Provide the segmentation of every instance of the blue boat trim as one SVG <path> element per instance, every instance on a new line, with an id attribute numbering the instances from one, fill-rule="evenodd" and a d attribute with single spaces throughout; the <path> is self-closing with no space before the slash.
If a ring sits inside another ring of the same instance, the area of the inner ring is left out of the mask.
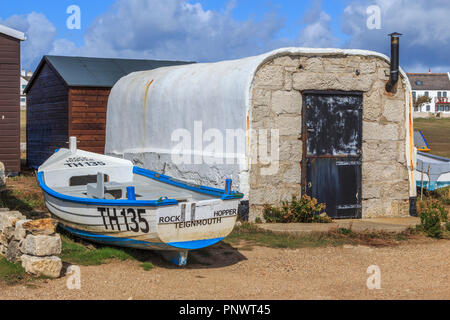
<path id="1" fill-rule="evenodd" d="M 148 170 L 134 166 L 133 173 L 144 176 L 151 179 L 178 187 L 205 194 L 219 197 L 223 200 L 241 199 L 245 196 L 240 193 L 232 191 L 228 193 L 224 190 L 210 187 L 202 186 L 196 186 L 187 184 L 183 182 L 177 180 L 171 177 L 167 176 Z"/>
<path id="2" fill-rule="evenodd" d="M 39 184 L 43 191 L 52 196 L 59 199 L 71 202 L 91 205 L 110 206 L 121 206 L 144 207 L 158 207 L 163 206 L 178 205 L 178 201 L 174 199 L 168 199 L 160 201 L 156 200 L 135 200 L 117 200 L 97 199 L 83 198 L 70 196 L 59 193 L 50 188 L 45 184 L 43 172 L 39 172 L 37 176 Z"/>
<path id="3" fill-rule="evenodd" d="M 217 243 L 218 243 L 224 239 L 224 237 L 213 239 L 200 240 L 184 242 L 176 242 L 166 243 L 171 246 L 179 249 L 194 250 L 209 247 Z"/>
<path id="4" fill-rule="evenodd" d="M 129 245 L 146 246 L 161 246 L 159 247 L 169 246 L 178 249 L 190 250 L 194 250 L 208 247 L 217 243 L 223 240 L 224 238 L 209 239 L 203 240 L 181 242 L 163 243 L 157 243 L 145 241 L 133 240 L 135 239 L 122 238 L 112 237 L 114 236 L 101 235 L 79 230 L 71 228 L 66 226 L 62 226 L 62 228 L 75 235 L 82 238 L 96 242 L 108 244 L 115 244 L 123 246 Z"/>
<path id="5" fill-rule="evenodd" d="M 44 172 L 38 172 L 37 178 L 40 186 L 46 193 L 56 198 L 63 200 L 77 203 L 93 205 L 110 206 L 158 207 L 174 205 L 178 205 L 178 200 L 172 199 L 162 198 L 158 200 L 117 200 L 97 199 L 83 198 L 65 195 L 55 191 L 46 185 L 44 179 Z M 168 176 L 163 175 L 144 169 L 137 167 L 133 167 L 133 173 L 147 177 L 151 179 L 182 188 L 201 193 L 218 197 L 222 200 L 242 199 L 244 195 L 236 192 L 232 192 L 228 194 L 223 190 L 201 186 L 192 186 L 174 179 Z"/>

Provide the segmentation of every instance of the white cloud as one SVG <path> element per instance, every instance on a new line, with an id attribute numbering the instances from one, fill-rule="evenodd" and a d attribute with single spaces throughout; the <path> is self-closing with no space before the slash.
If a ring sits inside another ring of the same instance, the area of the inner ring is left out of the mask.
<path id="1" fill-rule="evenodd" d="M 28 68 L 34 68 L 43 55 L 47 54 L 154 59 L 186 60 L 204 62 L 238 58 L 257 54 L 281 47 L 292 46 L 321 47 L 332 47 L 339 46 L 339 39 L 334 36 L 330 27 L 331 17 L 322 10 L 320 1 L 314 0 L 311 10 L 305 13 L 302 22 L 304 26 L 297 36 L 297 40 L 280 39 L 277 34 L 283 26 L 283 19 L 275 12 L 269 12 L 260 20 L 250 19 L 242 22 L 233 18 L 232 12 L 238 2 L 231 0 L 221 11 L 204 9 L 200 3 L 186 0 L 118 0 L 108 10 L 96 18 L 84 34 L 84 42 L 80 47 L 68 39 L 56 39 L 56 29 L 43 14 L 33 13 L 26 15 L 9 17 L 4 23 L 25 32 L 28 38 L 23 47 L 23 65 Z"/>
<path id="2" fill-rule="evenodd" d="M 313 47 L 320 48 L 335 47 L 339 46 L 339 41 L 333 34 L 330 26 L 331 18 L 328 14 L 323 11 L 322 12 L 321 1 L 315 0 L 311 9 L 306 12 L 303 18 L 303 21 L 306 25 L 304 29 L 300 32 L 298 45 L 305 47 Z"/>
<path id="3" fill-rule="evenodd" d="M 278 31 L 283 25 L 281 18 L 274 14 L 268 14 L 260 21 L 237 21 L 232 17 L 231 12 L 236 3 L 230 2 L 223 12 L 209 10 L 205 10 L 200 3 L 193 3 L 183 0 L 118 0 L 113 7 L 96 19 L 93 24 L 86 32 L 84 45 L 78 48 L 66 41 L 57 41 L 52 51 L 55 54 L 80 54 L 92 56 L 111 56 L 135 58 L 176 59 L 202 61 L 213 61 L 240 57 L 260 53 L 273 48 L 283 43 L 274 40 Z"/>
<path id="4" fill-rule="evenodd" d="M 429 67 L 435 72 L 447 72 L 450 68 L 449 54 L 450 50 L 450 28 L 448 24 L 448 12 L 450 12 L 450 2 L 446 0 L 417 0 L 413 1 L 399 0 L 369 0 L 364 1 L 353 1 L 345 10 L 343 16 L 343 31 L 351 36 L 346 46 L 352 48 L 363 48 L 390 54 L 389 40 L 387 34 L 395 31 L 404 34 L 401 40 L 401 64 L 408 71 L 416 70 L 422 66 L 422 72 L 427 72 Z M 378 5 L 381 10 L 381 30 L 369 30 L 366 26 L 367 17 L 366 8 L 370 5 Z"/>
<path id="5" fill-rule="evenodd" d="M 49 49 L 53 44 L 56 34 L 56 29 L 50 21 L 46 17 L 46 16 L 40 13 L 33 12 L 26 15 L 15 15 L 10 17 L 5 20 L 0 19 L 0 23 L 25 33 L 28 39 L 22 43 L 22 65 L 26 68 L 32 68 L 38 63 L 43 54 L 47 54 Z"/>

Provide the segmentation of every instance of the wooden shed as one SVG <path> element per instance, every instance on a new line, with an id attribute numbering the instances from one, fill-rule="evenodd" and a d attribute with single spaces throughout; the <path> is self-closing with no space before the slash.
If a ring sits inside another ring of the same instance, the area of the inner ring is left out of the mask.
<path id="1" fill-rule="evenodd" d="M 0 25 L 0 160 L 5 166 L 5 170 L 8 175 L 17 175 L 20 171 L 20 42 L 26 40 L 25 35 L 21 32 L 15 30 L 2 25 Z"/>
<path id="2" fill-rule="evenodd" d="M 66 147 L 70 136 L 76 136 L 79 141 L 79 148 L 88 151 L 104 154 L 107 103 L 111 88 L 122 77 L 137 71 L 150 70 L 166 66 L 186 64 L 188 62 L 145 60 L 93 58 L 57 56 L 44 56 L 25 90 L 27 97 L 27 162 L 29 167 L 38 167 L 59 148 Z"/>

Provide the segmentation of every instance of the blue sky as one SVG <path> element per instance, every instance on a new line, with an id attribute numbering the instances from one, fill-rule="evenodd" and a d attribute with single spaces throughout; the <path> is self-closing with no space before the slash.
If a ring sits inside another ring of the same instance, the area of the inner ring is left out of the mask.
<path id="1" fill-rule="evenodd" d="M 450 72 L 450 29 L 447 18 L 450 13 L 450 1 L 440 0 L 286 0 L 128 0 L 22 0 L 22 1 L 0 1 L 0 23 L 25 32 L 29 38 L 23 45 L 22 61 L 25 68 L 34 69 L 43 54 L 79 55 L 88 56 L 192 60 L 203 62 L 240 58 L 287 46 L 352 48 L 374 50 L 389 55 L 388 33 L 395 31 L 403 32 L 401 51 L 402 65 L 407 71 L 416 72 L 423 71 Z M 66 26 L 67 15 L 66 10 L 69 5 L 78 5 L 81 10 L 81 30 L 69 30 Z M 366 24 L 369 17 L 366 11 L 373 4 L 380 9 L 381 29 L 369 29 Z"/>

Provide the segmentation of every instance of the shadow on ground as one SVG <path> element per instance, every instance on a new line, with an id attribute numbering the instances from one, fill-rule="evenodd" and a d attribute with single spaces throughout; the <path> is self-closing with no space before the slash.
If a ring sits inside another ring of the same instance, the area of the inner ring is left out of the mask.
<path id="1" fill-rule="evenodd" d="M 78 244 L 83 246 L 88 250 L 93 250 L 110 247 L 122 251 L 132 258 L 132 259 L 142 263 L 150 263 L 157 267 L 168 269 L 205 269 L 222 268 L 236 264 L 247 259 L 238 249 L 226 243 L 222 242 L 214 245 L 210 247 L 192 251 L 189 251 L 188 262 L 185 267 L 176 266 L 165 257 L 164 252 L 156 250 L 144 250 L 140 249 L 116 247 L 112 246 L 107 246 L 79 238 L 74 236 L 65 230 L 59 227 L 58 232 Z M 70 264 L 64 261 L 64 269 L 66 269 Z"/>

